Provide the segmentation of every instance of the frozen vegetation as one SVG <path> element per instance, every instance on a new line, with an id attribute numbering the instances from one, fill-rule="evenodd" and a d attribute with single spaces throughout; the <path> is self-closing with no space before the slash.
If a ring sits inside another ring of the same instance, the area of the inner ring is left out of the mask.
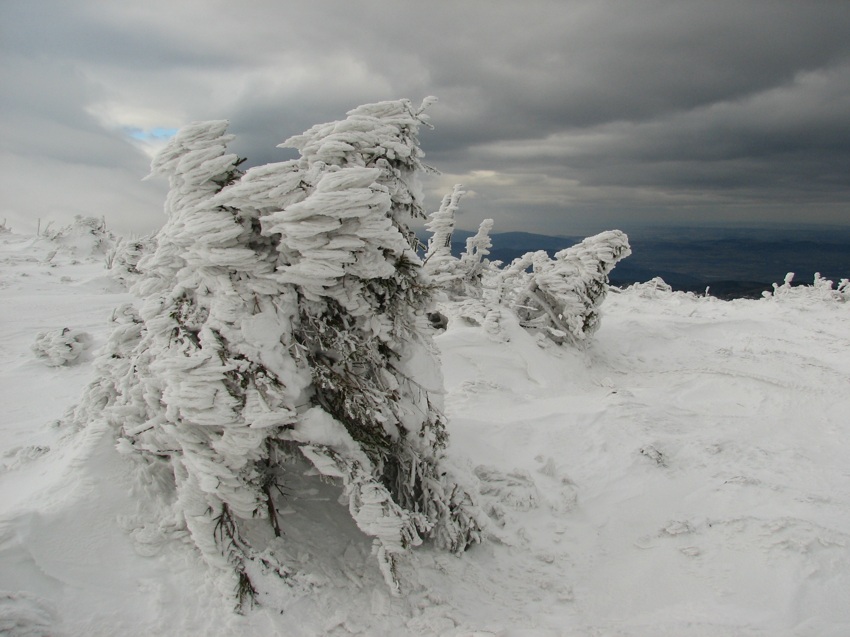
<path id="1" fill-rule="evenodd" d="M 850 587 L 850 479 L 847 474 L 850 284 L 815 278 L 813 285 L 791 286 L 792 275 L 759 300 L 726 301 L 673 291 L 659 278 L 624 289 L 609 288 L 608 275 L 631 250 L 622 231 L 603 232 L 555 254 L 530 253 L 508 264 L 489 262 L 491 220 L 485 220 L 457 259 L 448 250 L 464 190 L 458 184 L 428 218 L 416 179 L 424 167 L 416 133 L 428 122 L 424 109 L 404 100 L 361 106 L 340 121 L 319 125 L 286 142 L 301 158 L 242 171 L 223 121 L 194 123 L 181 130 L 153 162 L 153 172 L 170 180 L 166 224 L 156 237 L 117 239 L 93 218 L 31 237 L 0 232 L 0 352 L 4 410 L 0 422 L 0 634 L 21 635 L 573 635 L 846 635 L 850 630 L 845 591 Z M 432 238 L 420 253 L 408 223 L 425 217 Z"/>
<path id="2" fill-rule="evenodd" d="M 58 329 L 39 332 L 32 347 L 33 353 L 47 365 L 52 366 L 68 365 L 78 360 L 88 347 L 90 343 L 90 338 L 88 334 L 79 330 L 67 328 Z"/>

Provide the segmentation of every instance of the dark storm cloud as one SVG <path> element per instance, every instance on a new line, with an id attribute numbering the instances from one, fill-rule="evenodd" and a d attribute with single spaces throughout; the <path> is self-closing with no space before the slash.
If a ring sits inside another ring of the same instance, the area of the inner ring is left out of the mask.
<path id="1" fill-rule="evenodd" d="M 289 157 L 275 145 L 319 122 L 338 119 L 358 104 L 382 99 L 440 97 L 430 112 L 437 129 L 420 134 L 428 161 L 446 174 L 428 182 L 429 207 L 437 207 L 440 193 L 461 180 L 471 192 L 462 204 L 464 225 L 475 226 L 484 215 L 496 218 L 498 230 L 521 229 L 567 233 L 589 219 L 618 225 L 641 220 L 685 221 L 699 218 L 757 220 L 798 218 L 849 223 L 850 182 L 850 4 L 843 2 L 750 1 L 676 2 L 633 1 L 400 3 L 387 1 L 290 3 L 188 1 L 135 3 L 55 2 L 5 3 L 0 10 L 7 67 L 1 103 L 4 117 L 4 164 L 88 167 L 100 178 L 107 166 L 116 175 L 109 189 L 134 192 L 136 218 L 162 191 L 135 182 L 147 161 L 136 143 L 146 129 L 171 128 L 195 119 L 228 118 L 238 138 L 232 149 L 257 164 Z M 161 221 L 159 204 L 150 214 L 151 227 Z M 17 187 L 13 200 L 28 199 Z"/>
<path id="2" fill-rule="evenodd" d="M 850 186 L 850 137 L 846 106 L 850 101 L 850 64 L 838 68 L 801 73 L 786 84 L 731 101 L 721 101 L 686 111 L 660 115 L 649 121 L 621 121 L 565 131 L 542 140 L 507 141 L 478 147 L 475 152 L 508 174 L 519 172 L 561 173 L 586 188 L 658 189 L 657 207 L 682 206 L 684 196 L 698 203 L 711 197 L 718 206 L 728 206 L 731 201 L 743 205 L 761 204 L 767 206 L 846 201 Z M 840 210 L 834 220 L 846 219 Z"/>
<path id="3" fill-rule="evenodd" d="M 463 86 L 463 77 L 481 92 L 463 124 L 482 119 L 488 130 L 486 139 L 537 138 L 555 131 L 616 121 L 641 121 L 721 102 L 738 99 L 790 81 L 798 72 L 825 67 L 847 56 L 848 11 L 840 5 L 826 6 L 821 10 L 800 10 L 791 15 L 780 3 L 638 3 L 598 4 L 595 11 L 566 10 L 556 16 L 531 16 L 546 26 L 540 28 L 506 16 L 505 24 L 519 24 L 523 34 L 506 33 L 505 44 L 488 49 L 485 55 L 473 56 L 473 47 L 458 34 L 461 46 L 448 57 L 444 55 L 434 82 Z"/>
<path id="4" fill-rule="evenodd" d="M 56 57 L 121 66 L 131 72 L 141 68 L 183 66 L 199 67 L 225 65 L 232 62 L 233 56 L 211 48 L 199 50 L 185 40 L 173 37 L 159 25 L 142 22 L 113 3 L 77 3 L 60 0 L 39 0 L 35 2 L 7 2 L 3 8 L 3 46 L 24 56 L 35 57 Z"/>

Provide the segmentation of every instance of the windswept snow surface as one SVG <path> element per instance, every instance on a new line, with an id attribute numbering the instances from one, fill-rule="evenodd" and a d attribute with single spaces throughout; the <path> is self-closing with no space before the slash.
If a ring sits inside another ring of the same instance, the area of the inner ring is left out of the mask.
<path id="1" fill-rule="evenodd" d="M 466 322 L 457 305 L 445 305 L 449 328 L 436 339 L 442 351 L 453 463 L 482 491 L 481 501 L 493 521 L 489 539 L 458 558 L 424 545 L 402 564 L 403 597 L 392 599 L 370 553 L 370 544 L 338 501 L 339 489 L 304 474 L 308 466 L 292 466 L 282 544 L 297 577 L 243 616 L 232 613 L 234 599 L 223 596 L 181 527 L 154 495 L 163 487 L 133 460 L 115 452 L 113 432 L 95 426 L 76 432 L 55 424 L 92 377 L 91 354 L 106 340 L 111 309 L 131 299 L 104 272 L 102 255 L 83 256 L 46 240 L 0 233 L 0 635 L 443 635 L 452 637 L 590 635 L 655 636 L 847 636 L 850 628 L 850 304 L 801 293 L 757 301 L 722 301 L 639 286 L 608 295 L 601 329 L 585 350 L 558 346 L 525 333 L 507 312 L 487 329 Z M 45 366 L 30 349 L 39 332 L 65 328 L 90 333 L 93 347 L 62 368 Z"/>

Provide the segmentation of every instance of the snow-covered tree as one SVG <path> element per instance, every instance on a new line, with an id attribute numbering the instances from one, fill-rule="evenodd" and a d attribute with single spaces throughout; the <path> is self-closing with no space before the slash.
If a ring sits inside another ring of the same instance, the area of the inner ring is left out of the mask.
<path id="1" fill-rule="evenodd" d="M 157 237 L 156 249 L 137 264 L 142 277 L 132 290 L 143 299 L 138 318 L 115 326 L 124 334 L 129 328 L 137 342 L 119 371 L 125 374 L 110 403 L 110 388 L 100 383 L 99 394 L 107 400 L 105 415 L 120 427 L 123 450 L 169 460 L 172 466 L 177 504 L 193 539 L 209 562 L 233 571 L 241 605 L 255 591 L 249 573 L 254 555 L 242 538 L 237 520 L 266 517 L 276 524 L 272 499 L 277 432 L 274 427 L 290 422 L 307 379 L 299 380 L 295 365 L 279 352 L 285 348 L 278 336 L 265 333 L 287 319 L 285 290 L 263 278 L 273 273 L 277 254 L 269 241 L 260 236 L 255 210 L 230 207 L 213 198 L 240 177 L 237 156 L 227 153 L 226 121 L 194 123 L 179 131 L 152 163 L 153 173 L 167 176 L 171 186 L 166 204 L 167 222 Z M 269 297 L 279 294 L 278 306 L 273 306 Z M 266 298 L 258 298 L 258 288 L 266 292 Z"/>
<path id="2" fill-rule="evenodd" d="M 438 210 L 430 214 L 430 222 L 425 224 L 426 229 L 432 233 L 428 241 L 424 262 L 424 267 L 434 285 L 454 298 L 462 293 L 462 275 L 459 259 L 453 256 L 451 252 L 451 245 L 455 224 L 455 214 L 458 209 L 460 199 L 466 194 L 461 184 L 456 184 L 451 193 L 445 195 Z"/>
<path id="3" fill-rule="evenodd" d="M 257 577 L 270 569 L 285 576 L 286 568 L 248 543 L 244 526 L 254 518 L 267 519 L 276 536 L 281 534 L 274 499 L 283 479 L 282 458 L 296 448 L 324 475 L 342 480 L 353 517 L 363 531 L 375 537 L 377 557 L 388 582 L 394 587 L 397 556 L 426 537 L 455 552 L 480 539 L 477 513 L 469 495 L 452 480 L 441 460 L 447 437 L 439 400 L 443 383 L 424 319 L 431 291 L 411 244 L 407 218 L 422 215 L 416 173 L 424 168 L 416 135 L 426 116 L 406 100 L 359 106 L 343 121 L 317 126 L 285 143 L 301 150 L 302 159 L 238 171 L 239 158 L 226 152 L 226 122 L 201 122 L 182 128 L 153 162 L 153 172 L 169 177 L 168 220 L 157 238 L 156 250 L 138 263 L 142 278 L 132 290 L 144 299 L 139 315 L 117 323 L 111 355 L 100 360 L 101 374 L 116 373 L 119 380 L 93 382 L 76 417 L 104 417 L 120 429 L 121 449 L 171 463 L 177 506 L 195 543 L 209 562 L 232 572 L 241 603 L 254 596 Z"/>
<path id="4" fill-rule="evenodd" d="M 343 447 L 308 445 L 303 449 L 319 470 L 342 476 L 346 484 L 352 514 L 360 527 L 377 538 L 378 555 L 390 582 L 397 553 L 423 536 L 454 552 L 479 539 L 471 498 L 446 475 L 440 460 L 447 439 L 440 399 L 442 380 L 435 348 L 428 335 L 425 313 L 431 304 L 431 289 L 416 253 L 408 218 L 423 215 L 415 174 L 423 169 L 416 135 L 424 115 L 406 100 L 363 106 L 350 112 L 344 121 L 316 127 L 285 142 L 301 151 L 312 192 L 302 201 L 264 219 L 264 232 L 280 235 L 280 249 L 289 262 L 278 269 L 281 279 L 296 286 L 301 297 L 299 339 L 311 370 L 315 392 L 312 402 L 326 414 L 322 418 L 357 443 Z M 358 445 L 363 453 L 351 454 Z"/>
<path id="5" fill-rule="evenodd" d="M 523 327 L 541 332 L 556 342 L 582 343 L 599 329 L 601 319 L 600 306 L 608 291 L 608 275 L 618 261 L 631 254 L 627 236 L 617 230 L 604 232 L 584 240 L 580 243 L 555 254 L 554 259 L 550 259 L 545 251 L 527 254 L 513 262 L 502 274 L 504 298 L 517 314 Z"/>
<path id="6" fill-rule="evenodd" d="M 463 281 L 468 295 L 480 295 L 483 275 L 490 264 L 486 257 L 489 255 L 492 245 L 490 234 L 494 224 L 493 219 L 484 219 L 480 225 L 476 235 L 467 239 L 465 252 L 460 255 L 460 269 L 462 273 Z"/>
<path id="7" fill-rule="evenodd" d="M 425 258 L 426 265 L 436 256 L 445 256 L 451 254 L 451 242 L 455 224 L 455 215 L 458 209 L 460 200 L 467 193 L 462 188 L 462 184 L 455 184 L 451 193 L 445 195 L 438 210 L 431 213 L 429 222 L 424 227 L 433 235 L 429 238 Z"/>

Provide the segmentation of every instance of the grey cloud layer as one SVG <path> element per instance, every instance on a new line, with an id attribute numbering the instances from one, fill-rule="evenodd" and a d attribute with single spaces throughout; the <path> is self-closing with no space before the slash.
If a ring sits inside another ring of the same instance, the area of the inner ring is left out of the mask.
<path id="1" fill-rule="evenodd" d="M 10 170 L 34 166 L 58 176 L 71 165 L 90 193 L 108 173 L 113 180 L 105 193 L 128 192 L 127 212 L 92 211 L 155 226 L 161 221 L 161 185 L 139 184 L 147 159 L 121 135 L 120 125 L 171 127 L 195 119 L 227 117 L 238 138 L 233 148 L 254 164 L 286 158 L 276 144 L 318 122 L 336 119 L 361 102 L 404 97 L 439 96 L 431 114 L 437 129 L 421 134 L 428 161 L 446 174 L 429 182 L 429 206 L 437 207 L 440 191 L 459 179 L 474 193 L 462 203 L 464 223 L 474 226 L 484 216 L 496 217 L 498 230 L 520 229 L 568 233 L 596 224 L 625 225 L 638 221 L 802 219 L 850 224 L 850 4 L 842 2 L 506 2 L 418 3 L 376 2 L 248 3 L 216 2 L 74 3 L 45 1 L 3 4 L 3 163 Z M 4 207 L 33 216 L 44 203 L 4 176 Z M 62 196 L 51 197 L 51 210 L 60 211 Z"/>

